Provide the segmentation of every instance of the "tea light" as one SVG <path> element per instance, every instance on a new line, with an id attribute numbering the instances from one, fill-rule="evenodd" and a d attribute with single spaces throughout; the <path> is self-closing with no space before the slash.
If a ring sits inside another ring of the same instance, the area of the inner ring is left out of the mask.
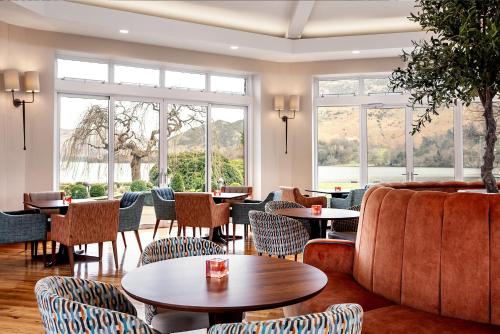
<path id="1" fill-rule="evenodd" d="M 229 274 L 229 259 L 213 258 L 215 259 L 212 259 L 206 260 L 206 276 L 208 277 L 217 278 L 221 278 Z"/>
<path id="2" fill-rule="evenodd" d="M 320 205 L 312 205 L 311 208 L 311 213 L 315 215 L 320 215 L 322 211 L 322 206 Z"/>

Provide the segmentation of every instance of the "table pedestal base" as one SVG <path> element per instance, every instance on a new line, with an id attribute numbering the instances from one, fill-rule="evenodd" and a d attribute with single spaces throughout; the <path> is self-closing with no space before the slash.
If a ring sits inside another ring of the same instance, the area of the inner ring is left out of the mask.
<path id="1" fill-rule="evenodd" d="M 238 323 L 242 322 L 243 318 L 243 312 L 226 312 L 224 313 L 209 313 L 209 320 L 210 326 L 217 325 L 215 324 L 232 323 Z"/>
<path id="2" fill-rule="evenodd" d="M 311 239 L 322 238 L 326 238 L 327 228 L 327 220 L 319 220 L 317 221 L 312 221 L 310 222 L 311 230 Z"/>

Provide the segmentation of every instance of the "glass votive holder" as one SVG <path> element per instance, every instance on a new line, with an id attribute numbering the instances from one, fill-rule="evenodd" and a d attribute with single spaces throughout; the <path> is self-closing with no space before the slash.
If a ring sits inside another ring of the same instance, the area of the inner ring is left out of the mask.
<path id="1" fill-rule="evenodd" d="M 214 259 L 210 259 L 206 260 L 206 276 L 208 277 L 217 278 L 221 278 L 229 274 L 229 259 L 213 258 Z"/>
<path id="2" fill-rule="evenodd" d="M 315 215 L 320 215 L 322 211 L 322 206 L 320 205 L 312 205 L 311 208 L 311 213 Z"/>
<path id="3" fill-rule="evenodd" d="M 64 202 L 65 202 L 69 204 L 72 202 L 72 197 L 70 196 L 68 196 L 64 198 Z"/>
<path id="4" fill-rule="evenodd" d="M 341 187 L 339 186 L 335 186 L 334 190 L 337 191 L 341 191 Z"/>

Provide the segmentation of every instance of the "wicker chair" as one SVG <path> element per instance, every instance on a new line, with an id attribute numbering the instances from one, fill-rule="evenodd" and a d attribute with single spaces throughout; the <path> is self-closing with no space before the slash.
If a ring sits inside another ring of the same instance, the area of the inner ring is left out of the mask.
<path id="1" fill-rule="evenodd" d="M 156 188 L 151 190 L 156 218 L 156 222 L 153 235 L 153 239 L 154 239 L 161 220 L 170 220 L 169 236 L 171 232 L 174 222 L 176 219 L 174 192 L 169 186 L 165 188 Z"/>
<path id="2" fill-rule="evenodd" d="M 280 188 L 282 192 L 282 200 L 284 201 L 295 202 L 300 204 L 308 208 L 314 205 L 322 205 L 325 209 L 327 206 L 327 198 L 323 196 L 313 197 L 307 197 L 301 194 L 299 189 L 294 187 L 289 187 L 281 186 Z"/>
<path id="3" fill-rule="evenodd" d="M 292 208 L 305 208 L 302 205 L 294 202 L 282 201 L 272 201 L 268 203 L 267 203 L 265 207 L 265 212 L 273 214 L 276 214 L 277 209 L 278 210 Z M 311 235 L 311 226 L 310 222 L 306 219 L 296 219 L 302 223 L 310 235 Z"/>
<path id="4" fill-rule="evenodd" d="M 255 247 L 259 255 L 265 253 L 283 258 L 287 255 L 295 255 L 295 260 L 297 260 L 297 254 L 302 253 L 305 246 L 309 239 L 309 234 L 303 223 L 295 219 L 259 211 L 249 211 L 249 217 L 253 235 L 253 239 Z"/>
<path id="5" fill-rule="evenodd" d="M 0 244 L 4 244 L 26 242 L 35 242 L 42 241 L 43 249 L 43 257 L 45 262 L 46 251 L 47 229 L 46 217 L 37 210 L 23 210 L 25 211 L 7 212 L 0 212 Z M 32 255 L 36 255 L 36 248 L 32 246 Z"/>
<path id="6" fill-rule="evenodd" d="M 139 334 L 151 334 L 158 333 L 138 318 L 136 310 L 132 304 L 117 288 L 110 284 L 94 281 L 69 277 L 49 276 L 38 281 L 35 287 L 35 293 L 45 332 L 49 334 L 68 333 L 116 333 Z"/>
<path id="7" fill-rule="evenodd" d="M 125 247 L 127 247 L 125 236 L 125 231 L 134 231 L 135 235 L 140 250 L 142 253 L 142 247 L 138 230 L 139 230 L 140 223 L 145 199 L 145 194 L 138 192 L 128 192 L 124 193 L 120 202 L 119 217 L 119 224 L 118 231 L 121 232 L 122 237 Z"/>
<path id="8" fill-rule="evenodd" d="M 185 257 L 207 255 L 220 255 L 225 254 L 224 248 L 210 241 L 198 238 L 188 237 L 172 237 L 152 242 L 147 246 L 141 256 L 141 264 L 145 265 L 160 261 Z M 150 325 L 153 321 L 153 317 L 160 320 L 155 322 L 163 322 L 159 326 L 163 328 L 167 327 L 167 332 L 174 331 L 184 331 L 210 327 L 208 326 L 208 315 L 203 313 L 179 312 L 161 308 L 159 310 L 156 306 L 145 304 L 145 319 Z M 182 328 L 172 328 L 172 326 L 176 326 L 175 322 L 176 314 L 186 318 L 191 318 L 191 324 Z M 161 313 L 169 313 L 161 319 L 163 317 L 154 317 Z M 153 323 L 153 327 L 155 327 L 156 323 Z"/>
<path id="9" fill-rule="evenodd" d="M 259 334 L 274 333 L 286 334 L 290 333 L 299 334 L 356 334 L 361 333 L 362 327 L 362 319 L 363 311 L 360 305 L 356 304 L 337 304 L 329 307 L 325 312 L 265 321 L 259 321 L 240 323 L 220 324 L 212 326 L 209 330 L 208 334 L 220 334 L 243 333 Z"/>
<path id="10" fill-rule="evenodd" d="M 332 230 L 328 232 L 328 239 L 340 239 L 354 241 L 354 243 L 356 239 L 357 227 L 358 229 L 359 218 L 346 218 L 344 219 L 336 219 L 332 221 Z M 350 210 L 360 211 L 362 205 L 359 205 L 348 208 Z"/>
<path id="11" fill-rule="evenodd" d="M 279 200 L 279 192 L 271 192 L 263 201 L 245 200 L 240 203 L 236 203 L 232 204 L 231 213 L 233 228 L 233 236 L 236 232 L 236 225 L 244 225 L 245 229 L 244 228 L 245 239 L 248 234 L 248 227 L 250 224 L 248 214 L 251 210 L 260 211 L 265 211 L 265 207 L 268 202 Z"/>
<path id="12" fill-rule="evenodd" d="M 346 209 L 351 207 L 360 205 L 365 192 L 368 190 L 366 189 L 354 189 L 349 191 L 349 193 L 346 198 L 331 198 L 330 203 L 330 208 Z"/>

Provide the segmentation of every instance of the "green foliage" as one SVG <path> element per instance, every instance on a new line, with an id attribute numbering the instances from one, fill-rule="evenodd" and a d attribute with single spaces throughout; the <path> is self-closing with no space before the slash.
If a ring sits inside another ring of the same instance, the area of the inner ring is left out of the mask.
<path id="1" fill-rule="evenodd" d="M 181 175 L 177 173 L 175 173 L 170 183 L 170 187 L 176 192 L 181 192 L 185 191 L 185 188 L 184 181 Z"/>
<path id="2" fill-rule="evenodd" d="M 135 192 L 141 192 L 150 190 L 153 188 L 152 184 L 147 182 L 143 180 L 135 180 L 137 181 L 133 181 L 130 186 L 130 191 Z"/>
<path id="3" fill-rule="evenodd" d="M 101 197 L 106 195 L 106 186 L 103 184 L 92 184 L 90 187 L 89 191 L 90 197 Z"/>
<path id="4" fill-rule="evenodd" d="M 156 164 L 150 169 L 149 174 L 149 182 L 154 185 L 158 186 L 159 184 L 159 172 L 158 167 Z"/>
<path id="5" fill-rule="evenodd" d="M 89 197 L 88 190 L 87 192 L 87 187 L 81 183 L 77 183 L 75 184 L 71 184 L 67 186 L 64 190 L 65 190 L 66 194 L 70 195 L 73 199 L 84 199 Z"/>
<path id="6" fill-rule="evenodd" d="M 239 163 L 237 161 L 233 162 L 223 155 L 215 152 L 212 156 L 212 189 L 217 189 L 217 179 L 218 181 L 221 177 L 227 185 L 244 185 L 243 168 L 243 162 Z"/>

